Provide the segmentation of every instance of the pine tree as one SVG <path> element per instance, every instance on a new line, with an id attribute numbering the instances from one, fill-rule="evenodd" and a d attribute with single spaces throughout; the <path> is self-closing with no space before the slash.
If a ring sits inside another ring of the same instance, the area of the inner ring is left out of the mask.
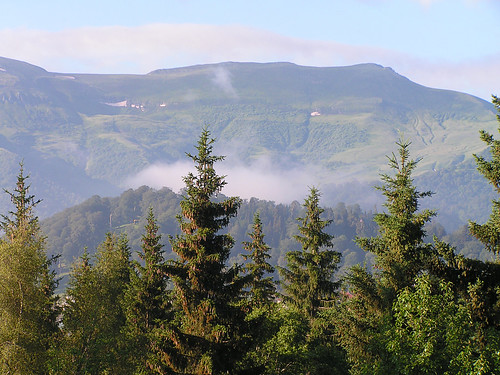
<path id="1" fill-rule="evenodd" d="M 29 192 L 28 177 L 24 175 L 22 163 L 14 192 L 7 191 L 16 209 L 3 216 L 3 220 L 0 224 L 4 234 L 0 242 L 0 372 L 7 374 L 46 374 L 49 370 L 50 356 L 58 330 L 57 319 L 58 314 L 57 299 L 54 293 L 57 283 L 55 276 L 50 267 L 55 258 L 48 258 L 45 249 L 45 236 L 41 233 L 38 218 L 33 211 L 38 202 Z"/>
<path id="2" fill-rule="evenodd" d="M 276 288 L 272 276 L 264 277 L 265 273 L 270 274 L 274 273 L 274 268 L 267 261 L 271 256 L 269 255 L 270 247 L 264 241 L 264 235 L 262 231 L 262 223 L 258 213 L 254 215 L 253 230 L 249 235 L 252 241 L 243 242 L 243 248 L 251 254 L 242 257 L 249 262 L 244 266 L 249 276 L 249 281 L 247 285 L 250 289 L 249 296 L 251 304 L 256 307 L 262 307 L 272 303 L 276 294 Z"/>
<path id="3" fill-rule="evenodd" d="M 333 281 L 333 274 L 337 270 L 340 259 L 340 253 L 331 249 L 333 236 L 323 231 L 330 224 L 331 220 L 323 220 L 320 216 L 325 210 L 319 207 L 320 192 L 315 188 L 310 188 L 310 194 L 306 199 L 304 205 L 306 212 L 304 217 L 298 219 L 300 223 L 299 228 L 300 235 L 294 237 L 303 246 L 301 251 L 291 251 L 286 254 L 287 268 L 278 268 L 284 280 L 283 287 L 285 294 L 285 300 L 304 312 L 310 317 L 315 317 L 322 306 L 327 306 L 333 302 L 339 284 Z"/>
<path id="4" fill-rule="evenodd" d="M 168 279 L 165 273 L 164 266 L 163 246 L 160 242 L 162 236 L 158 233 L 159 229 L 152 208 L 150 207 L 145 228 L 145 233 L 142 237 L 142 251 L 138 254 L 145 266 L 138 262 L 134 262 L 134 270 L 131 274 L 131 281 L 127 289 L 124 300 L 124 305 L 127 321 L 125 330 L 129 340 L 129 345 L 135 349 L 131 352 L 132 361 L 135 365 L 137 374 L 161 373 L 163 367 L 161 359 L 161 340 L 159 343 L 157 338 L 163 336 L 162 327 L 169 324 L 171 317 L 170 294 L 167 288 Z"/>
<path id="5" fill-rule="evenodd" d="M 178 311 L 178 325 L 170 333 L 171 342 L 175 344 L 177 355 L 168 357 L 171 366 L 176 372 L 195 374 L 214 374 L 237 373 L 236 363 L 245 351 L 243 339 L 245 332 L 244 314 L 240 305 L 244 280 L 239 277 L 240 267 L 236 266 L 228 267 L 226 263 L 234 242 L 230 235 L 217 233 L 223 228 L 227 226 L 231 218 L 236 215 L 241 202 L 239 198 L 233 197 L 221 200 L 215 200 L 226 183 L 223 176 L 217 175 L 213 165 L 224 157 L 211 155 L 214 139 L 210 137 L 210 133 L 206 127 L 202 132 L 197 145 L 197 155 L 187 154 L 196 165 L 196 174 L 190 173 L 184 179 L 186 185 L 185 194 L 181 203 L 182 215 L 178 218 L 182 233 L 170 239 L 173 251 L 178 255 L 178 259 L 171 262 L 167 267 L 167 272 L 174 285 L 175 306 Z"/>

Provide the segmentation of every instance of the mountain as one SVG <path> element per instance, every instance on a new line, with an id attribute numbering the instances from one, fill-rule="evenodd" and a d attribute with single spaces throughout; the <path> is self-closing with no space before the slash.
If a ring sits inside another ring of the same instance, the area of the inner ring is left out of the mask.
<path id="1" fill-rule="evenodd" d="M 376 183 L 379 173 L 386 170 L 386 156 L 395 149 L 394 143 L 401 134 L 412 141 L 412 155 L 423 158 L 416 172 L 423 189 L 440 188 L 432 202 L 454 228 L 468 219 L 484 218 L 487 214 L 491 191 L 475 171 L 471 155 L 485 150 L 477 134 L 480 129 L 495 131 L 497 124 L 491 103 L 466 94 L 424 87 L 411 81 L 388 68 L 373 64 L 324 68 L 298 66 L 290 63 L 225 63 L 155 71 L 145 75 L 96 75 L 52 73 L 30 64 L 0 57 L 0 165 L 4 172 L 0 178 L 0 185 L 8 188 L 13 185 L 19 162 L 23 160 L 27 171 L 31 173 L 34 193 L 44 199 L 41 214 L 47 216 L 93 195 L 117 195 L 129 186 L 132 178 L 151 166 L 185 160 L 184 152 L 191 152 L 203 125 L 209 124 L 213 135 L 218 139 L 216 150 L 227 156 L 228 162 L 256 169 L 263 158 L 273 171 L 308 171 L 309 180 L 300 181 L 305 185 L 319 184 L 326 202 L 332 205 L 340 200 L 350 203 L 359 202 L 368 206 L 381 202 L 379 197 L 373 198 L 366 188 Z M 6 198 L 0 204 L 2 211 L 8 208 Z M 473 189 L 473 196 L 466 195 Z"/>

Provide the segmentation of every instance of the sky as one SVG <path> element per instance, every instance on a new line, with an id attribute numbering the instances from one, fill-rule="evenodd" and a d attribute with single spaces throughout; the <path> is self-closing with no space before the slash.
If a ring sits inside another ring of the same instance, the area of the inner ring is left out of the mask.
<path id="1" fill-rule="evenodd" d="M 492 94 L 500 94 L 500 0 L 244 0 L 145 0 L 141 1 L 119 0 L 19 0 L 3 1 L 0 14 L 0 56 L 26 61 L 52 72 L 71 73 L 122 73 L 143 74 L 158 69 L 228 61 L 268 62 L 285 61 L 307 66 L 341 66 L 371 62 L 390 67 L 413 81 L 431 87 L 451 89 L 475 95 L 489 101 Z"/>

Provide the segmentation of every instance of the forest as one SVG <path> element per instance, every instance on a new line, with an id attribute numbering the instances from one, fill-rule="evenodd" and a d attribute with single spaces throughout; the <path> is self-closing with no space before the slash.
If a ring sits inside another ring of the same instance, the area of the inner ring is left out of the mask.
<path id="1" fill-rule="evenodd" d="M 222 195 L 226 177 L 218 174 L 214 166 L 225 158 L 213 154 L 214 139 L 206 126 L 200 136 L 194 152 L 187 154 L 196 170 L 185 177 L 176 232 L 167 236 L 174 256 L 166 258 L 155 209 L 151 205 L 142 234 L 137 260 L 126 235 L 108 231 L 92 256 L 88 249 L 71 265 L 65 293 L 57 292 L 59 277 L 54 268 L 59 255 L 47 255 L 47 240 L 34 209 L 39 202 L 30 192 L 29 178 L 22 164 L 14 191 L 8 191 L 14 209 L 2 216 L 0 250 L 0 373 L 5 374 L 497 374 L 500 370 L 500 201 L 493 201 L 491 217 L 483 224 L 470 221 L 468 230 L 493 257 L 493 261 L 463 256 L 445 238 L 429 237 L 427 231 L 436 211 L 421 208 L 421 202 L 433 193 L 419 190 L 411 176 L 420 161 L 411 157 L 411 141 L 401 137 L 388 159 L 390 171 L 382 175 L 379 189 L 385 198 L 384 210 L 373 214 L 374 230 L 356 231 L 354 241 L 365 252 L 371 254 L 372 263 L 349 264 L 340 275 L 341 254 L 334 245 L 335 237 L 328 229 L 333 219 L 327 218 L 321 204 L 321 191 L 312 186 L 302 205 L 291 245 L 280 264 L 270 264 L 272 249 L 266 241 L 274 235 L 265 231 L 258 208 L 252 214 L 254 222 L 242 246 L 242 257 L 230 260 L 235 241 L 226 229 L 239 213 L 242 199 Z M 500 141 L 484 130 L 479 135 L 488 147 L 490 156 L 475 155 L 478 170 L 500 194 Z M 493 101 L 500 122 L 500 99 L 493 96 Z"/>

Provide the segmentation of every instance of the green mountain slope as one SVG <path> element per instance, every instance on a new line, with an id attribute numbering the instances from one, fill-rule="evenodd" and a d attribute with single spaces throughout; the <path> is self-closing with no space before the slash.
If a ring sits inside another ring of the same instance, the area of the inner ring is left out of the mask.
<path id="1" fill-rule="evenodd" d="M 402 134 L 413 141 L 413 155 L 423 157 L 418 173 L 437 186 L 448 187 L 437 207 L 446 207 L 458 186 L 450 186 L 435 180 L 458 169 L 464 169 L 463 177 L 474 173 L 470 160 L 473 153 L 483 150 L 478 134 L 479 129 L 495 130 L 496 124 L 492 106 L 484 101 L 466 94 L 423 87 L 399 75 L 391 69 L 372 64 L 330 68 L 305 67 L 287 63 L 256 64 L 252 63 L 225 63 L 155 71 L 145 75 L 91 75 L 51 73 L 23 62 L 0 58 L 0 164 L 5 172 L 0 179 L 1 186 L 11 186 L 19 161 L 23 159 L 27 170 L 32 172 L 34 192 L 44 199 L 43 216 L 72 205 L 94 194 L 116 195 L 125 188 L 129 178 L 153 164 L 184 160 L 184 152 L 191 151 L 202 126 L 210 123 L 213 136 L 218 137 L 217 149 L 232 162 L 250 165 L 260 158 L 266 158 L 276 170 L 292 168 L 314 170 L 314 181 L 303 181 L 304 185 L 320 184 L 327 202 L 335 204 L 338 195 L 348 195 L 346 202 L 355 202 L 366 197 L 366 188 L 349 188 L 347 193 L 336 187 L 356 184 L 372 185 L 386 165 L 385 156 L 394 149 L 394 141 Z M 473 218 L 483 215 L 482 211 L 472 209 Z M 487 192 L 485 185 L 478 182 L 478 189 Z M 460 225 L 464 217 L 452 225 Z"/>

